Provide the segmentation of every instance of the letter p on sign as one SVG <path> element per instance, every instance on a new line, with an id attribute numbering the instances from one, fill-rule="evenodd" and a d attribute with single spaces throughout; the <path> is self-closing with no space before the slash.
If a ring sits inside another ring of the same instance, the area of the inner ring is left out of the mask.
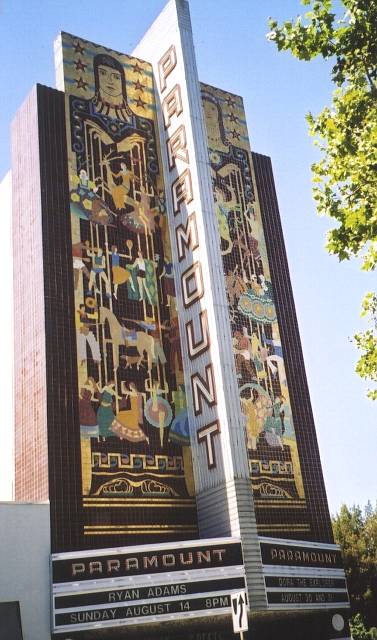
<path id="1" fill-rule="evenodd" d="M 233 623 L 233 627 L 234 633 L 241 633 L 248 630 L 248 620 L 247 616 L 248 606 L 248 602 L 247 595 L 245 591 L 240 591 L 242 592 L 235 593 L 231 595 L 232 619 Z"/>

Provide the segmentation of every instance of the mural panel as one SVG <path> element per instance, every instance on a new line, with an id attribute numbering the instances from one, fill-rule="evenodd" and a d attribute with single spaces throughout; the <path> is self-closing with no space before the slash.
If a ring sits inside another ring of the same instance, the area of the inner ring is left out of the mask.
<path id="1" fill-rule="evenodd" d="M 258 203 L 254 190 L 250 150 L 242 98 L 203 84 L 201 88 L 203 108 L 207 131 L 209 155 L 224 272 L 233 342 L 235 364 L 241 407 L 245 420 L 250 476 L 256 510 L 259 533 L 281 535 L 288 531 L 308 532 L 310 527 L 306 513 L 306 503 L 281 343 L 265 241 Z"/>
<path id="2" fill-rule="evenodd" d="M 192 538 L 197 536 L 196 516 L 189 435 L 170 243 L 158 143 L 155 101 L 151 65 L 66 34 L 62 34 L 69 166 L 72 248 L 77 345 L 78 395 L 80 419 L 82 498 L 85 514 L 84 533 L 98 548 L 101 536 L 128 536 L 138 540 Z"/>

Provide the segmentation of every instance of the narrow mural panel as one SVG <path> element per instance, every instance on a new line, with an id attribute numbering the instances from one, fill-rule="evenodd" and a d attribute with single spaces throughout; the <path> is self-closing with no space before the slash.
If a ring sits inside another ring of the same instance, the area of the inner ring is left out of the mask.
<path id="1" fill-rule="evenodd" d="M 242 98 L 202 84 L 201 94 L 208 139 L 208 146 L 225 281 L 228 299 L 234 354 L 240 401 L 245 420 L 250 474 L 259 532 L 282 535 L 287 530 L 305 533 L 310 531 L 306 511 L 306 503 L 283 355 L 265 240 L 253 179 L 250 150 Z M 276 519 L 277 510 L 287 509 L 283 519 Z"/>
<path id="2" fill-rule="evenodd" d="M 78 393 L 80 421 L 82 496 L 85 517 L 84 534 L 94 547 L 101 547 L 101 538 L 119 536 L 137 540 L 194 538 L 197 534 L 196 516 L 185 392 L 170 243 L 156 129 L 156 111 L 151 66 L 146 63 L 62 33 L 69 168 L 72 245 L 77 344 Z"/>

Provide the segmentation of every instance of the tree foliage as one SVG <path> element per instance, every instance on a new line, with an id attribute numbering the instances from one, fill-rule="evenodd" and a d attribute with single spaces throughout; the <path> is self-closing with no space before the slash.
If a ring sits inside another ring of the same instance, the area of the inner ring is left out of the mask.
<path id="1" fill-rule="evenodd" d="M 349 591 L 354 624 L 358 625 L 358 636 L 362 638 L 362 622 L 368 627 L 377 625 L 377 503 L 374 509 L 369 502 L 363 513 L 357 505 L 349 509 L 345 504 L 341 507 L 340 511 L 332 520 L 334 536 L 335 540 L 341 547 Z M 373 638 L 370 632 L 365 638 Z M 355 631 L 354 638 L 358 637 Z"/>
<path id="2" fill-rule="evenodd" d="M 314 187 L 313 192 L 319 214 L 328 215 L 336 221 L 336 226 L 328 233 L 327 250 L 342 260 L 355 256 L 361 257 L 363 270 L 374 270 L 377 264 L 377 3 L 373 0 L 345 0 L 339 3 L 343 10 L 341 15 L 337 14 L 332 0 L 300 0 L 309 9 L 304 15 L 280 25 L 274 20 L 269 20 L 270 32 L 267 37 L 276 43 L 279 50 L 288 50 L 298 59 L 307 61 L 319 56 L 332 61 L 331 77 L 335 87 L 331 105 L 325 107 L 318 116 L 307 115 L 310 133 L 322 153 L 321 160 L 312 166 Z M 357 372 L 363 377 L 377 381 L 377 314 L 376 295 L 369 293 L 363 304 L 364 315 L 368 315 L 372 327 L 355 337 L 356 344 L 363 354 L 357 366 Z M 377 390 L 369 392 L 370 397 L 377 399 Z"/>
<path id="3" fill-rule="evenodd" d="M 357 614 L 351 618 L 350 622 L 350 626 L 353 640 L 374 640 L 376 637 L 376 633 L 375 635 L 376 628 L 366 629 L 366 628 L 361 615 Z"/>
<path id="4" fill-rule="evenodd" d="M 377 382 L 377 298 L 376 294 L 368 293 L 363 300 L 363 307 L 362 316 L 367 317 L 370 327 L 364 332 L 355 335 L 355 341 L 358 348 L 362 351 L 362 355 L 357 363 L 356 370 L 360 376 Z M 369 391 L 368 395 L 373 399 L 377 399 L 377 389 Z"/>

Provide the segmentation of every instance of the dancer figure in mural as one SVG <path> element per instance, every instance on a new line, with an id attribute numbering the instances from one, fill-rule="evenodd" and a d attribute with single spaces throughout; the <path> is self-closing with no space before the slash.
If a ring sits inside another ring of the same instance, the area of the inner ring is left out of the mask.
<path id="1" fill-rule="evenodd" d="M 100 198 L 98 194 L 98 187 L 94 181 L 89 180 L 88 175 L 85 169 L 81 169 L 78 175 L 71 176 L 71 181 L 76 187 L 70 192 L 71 206 L 71 213 L 83 220 L 88 220 L 100 226 L 110 226 L 113 221 L 114 216 L 105 201 Z"/>
<path id="2" fill-rule="evenodd" d="M 284 398 L 278 395 L 275 399 L 272 406 L 272 415 L 267 417 L 264 425 L 265 437 L 268 444 L 272 447 L 280 447 L 283 451 L 284 447 L 282 440 L 282 436 L 285 434 L 284 415 L 284 409 L 282 409 L 284 402 Z"/>
<path id="3" fill-rule="evenodd" d="M 146 398 L 145 393 L 139 392 L 134 382 L 130 382 L 127 389 L 123 392 L 123 396 L 120 401 L 119 410 L 113 420 L 110 428 L 111 432 L 121 439 L 125 439 L 133 443 L 141 442 L 145 441 L 149 444 L 149 439 L 143 431 L 143 424 L 144 414 L 143 409 Z M 127 409 L 127 403 L 131 406 Z"/>
<path id="4" fill-rule="evenodd" d="M 247 445 L 248 449 L 256 450 L 257 446 L 257 440 L 261 430 L 261 422 L 258 418 L 257 407 L 257 403 L 259 395 L 256 389 L 250 388 L 250 398 L 241 397 L 241 408 L 246 417 Z"/>
<path id="5" fill-rule="evenodd" d="M 137 280 L 139 291 L 139 300 L 144 301 L 146 297 L 150 305 L 153 306 L 153 302 L 147 282 L 147 268 L 146 261 L 143 255 L 142 251 L 138 250 L 137 257 L 132 265 L 130 265 L 130 268 L 136 268 Z"/>
<path id="6" fill-rule="evenodd" d="M 216 214 L 218 222 L 218 226 L 221 239 L 226 243 L 226 248 L 220 251 L 222 255 L 226 255 L 232 251 L 233 244 L 230 233 L 228 221 L 229 212 L 231 208 L 228 203 L 225 202 L 224 196 L 221 190 L 216 186 L 214 191 L 215 199 Z"/>
<path id="7" fill-rule="evenodd" d="M 97 420 L 99 427 L 99 435 L 103 440 L 115 435 L 110 428 L 115 417 L 113 409 L 113 402 L 116 398 L 121 401 L 121 397 L 117 395 L 115 388 L 115 380 L 110 380 L 103 388 L 99 390 L 100 394 L 100 405 L 97 412 Z"/>
<path id="8" fill-rule="evenodd" d="M 278 377 L 282 392 L 287 392 L 287 382 L 281 342 L 277 326 L 273 324 L 272 331 L 272 339 L 267 338 L 264 334 L 263 341 L 269 352 L 267 359 L 267 363 L 274 378 Z"/>
<path id="9" fill-rule="evenodd" d="M 167 400 L 163 398 L 163 394 L 167 394 L 169 391 L 169 387 L 166 383 L 164 387 L 160 387 L 158 381 L 151 382 L 147 379 L 145 382 L 145 390 L 151 394 L 151 396 L 146 404 L 145 413 L 147 419 L 150 424 L 159 429 L 161 449 L 163 446 L 164 430 L 171 423 L 172 417 L 172 410 Z"/>
<path id="10" fill-rule="evenodd" d="M 246 374 L 246 378 L 250 380 L 256 377 L 251 366 L 251 361 L 250 342 L 247 335 L 243 335 L 240 331 L 236 330 L 234 334 L 234 340 L 233 338 L 235 357 L 236 368 L 239 378 Z"/>
<path id="11" fill-rule="evenodd" d="M 120 219 L 123 226 L 128 230 L 139 235 L 151 235 L 155 229 L 155 224 L 156 213 L 159 209 L 150 205 L 151 201 L 154 196 L 148 193 L 144 187 L 140 186 L 139 200 L 133 200 L 129 198 L 125 203 L 133 207 L 131 211 L 124 212 Z"/>
<path id="12" fill-rule="evenodd" d="M 228 296 L 230 306 L 234 306 L 238 301 L 241 295 L 247 291 L 247 286 L 238 272 L 238 266 L 237 264 L 233 271 L 229 269 L 225 277 L 226 284 L 226 288 Z"/>
<path id="13" fill-rule="evenodd" d="M 122 254 L 118 253 L 118 249 L 116 245 L 112 245 L 111 250 L 112 281 L 114 288 L 114 296 L 117 300 L 118 289 L 119 285 L 129 282 L 132 289 L 135 291 L 132 279 L 132 275 L 129 269 L 120 266 L 120 258 L 128 258 L 128 254 Z"/>
<path id="14" fill-rule="evenodd" d="M 97 285 L 97 276 L 98 278 L 98 285 L 100 286 L 101 279 L 104 282 L 106 294 L 109 298 L 111 294 L 110 291 L 110 285 L 108 277 L 106 273 L 106 258 L 101 247 L 96 248 L 91 248 L 88 241 L 86 242 L 87 249 L 87 255 L 92 258 L 92 265 L 90 273 L 90 277 L 88 285 L 88 290 L 92 291 L 95 286 L 95 293 L 101 293 Z"/>
<path id="15" fill-rule="evenodd" d="M 266 377 L 266 373 L 264 367 L 264 362 L 261 355 L 262 351 L 262 347 L 261 342 L 258 335 L 256 331 L 253 331 L 251 335 L 248 334 L 246 326 L 242 328 L 243 336 L 249 341 L 249 345 L 250 352 L 257 376 L 258 379 L 262 379 Z"/>
<path id="16" fill-rule="evenodd" d="M 276 407 L 276 413 L 278 413 L 279 418 L 281 426 L 278 426 L 278 429 L 282 438 L 285 437 L 291 438 L 294 434 L 292 422 L 292 418 L 291 409 L 289 404 L 285 396 L 282 393 L 277 396 L 275 400 Z"/>
<path id="17" fill-rule="evenodd" d="M 126 204 L 136 208 L 138 204 L 136 200 L 129 195 L 130 189 L 133 182 L 140 182 L 140 179 L 132 171 L 128 169 L 125 162 L 120 162 L 120 171 L 116 173 L 112 172 L 110 167 L 111 174 L 113 179 L 112 186 L 110 189 L 111 196 L 112 196 L 115 208 L 119 210 L 125 207 Z M 109 159 L 103 162 L 109 163 Z M 115 182 L 116 179 L 120 180 L 119 182 Z"/>
<path id="18" fill-rule="evenodd" d="M 262 266 L 262 259 L 261 250 L 263 247 L 263 257 L 266 258 L 265 242 L 261 230 L 261 225 L 258 223 L 254 206 L 249 202 L 244 214 L 244 217 L 248 224 L 249 228 L 249 232 L 244 235 L 244 239 L 249 251 L 251 254 L 259 270 Z"/>
<path id="19" fill-rule="evenodd" d="M 163 287 L 163 291 L 167 301 L 165 306 L 170 307 L 172 299 L 176 296 L 174 277 L 173 266 L 172 262 L 168 262 L 164 261 L 162 271 L 159 277 L 162 283 Z M 160 258 L 156 254 L 156 259 Z"/>
<path id="20" fill-rule="evenodd" d="M 181 348 L 180 341 L 179 326 L 178 317 L 172 317 L 169 322 L 165 323 L 168 330 L 167 335 L 168 340 L 170 344 L 169 362 L 169 366 L 172 371 L 176 371 L 176 358 L 179 371 L 183 371 L 183 366 Z"/>
<path id="21" fill-rule="evenodd" d="M 151 201 L 152 197 L 142 185 L 140 191 L 139 216 L 143 222 L 145 226 L 145 232 L 151 234 L 155 229 L 155 218 L 158 211 L 158 207 L 151 207 Z"/>
<path id="22" fill-rule="evenodd" d="M 87 345 L 89 346 L 92 356 L 92 357 L 96 364 L 100 364 L 101 360 L 101 355 L 99 346 L 96 338 L 91 328 L 92 326 L 96 326 L 98 319 L 98 311 L 95 309 L 90 313 L 86 311 L 85 304 L 81 304 L 76 313 L 77 343 L 78 358 L 81 365 L 85 363 L 87 359 Z"/>
<path id="23" fill-rule="evenodd" d="M 78 242 L 72 245 L 73 266 L 74 274 L 74 287 L 76 291 L 79 283 L 79 279 L 80 273 L 84 273 L 89 281 L 90 277 L 90 273 L 85 263 L 86 262 L 90 262 L 90 259 L 88 257 L 84 257 L 83 253 L 86 252 L 87 247 L 83 242 Z"/>
<path id="24" fill-rule="evenodd" d="M 144 323 L 145 328 L 147 329 L 154 342 L 153 345 L 153 353 L 152 355 L 154 364 L 158 364 L 159 361 L 163 367 L 167 361 L 166 356 L 164 350 L 162 339 L 162 334 L 169 330 L 164 323 L 160 323 L 162 324 L 156 323 L 148 324 Z"/>
<path id="25" fill-rule="evenodd" d="M 94 396 L 98 394 L 98 388 L 94 379 L 90 377 L 80 391 L 79 407 L 80 425 L 80 432 L 81 436 L 87 438 L 99 436 L 99 430 L 96 413 L 95 412 L 92 405 L 93 402 L 99 402 L 98 398 Z"/>
<path id="26" fill-rule="evenodd" d="M 265 292 L 264 288 L 262 286 L 258 281 L 257 275 L 253 274 L 252 273 L 250 280 L 250 285 L 252 290 L 255 295 L 259 296 L 263 296 Z"/>
<path id="27" fill-rule="evenodd" d="M 266 421 L 272 414 L 272 404 L 271 399 L 267 391 L 260 385 L 256 383 L 247 383 L 240 388 L 241 398 L 241 406 L 246 418 L 247 442 L 248 448 L 255 450 L 265 426 Z M 249 395 L 245 395 L 247 392 Z"/>
<path id="28" fill-rule="evenodd" d="M 176 442 L 179 442 L 186 446 L 190 444 L 190 440 L 189 425 L 187 407 L 187 401 L 184 386 L 182 383 L 175 392 L 173 390 L 173 401 L 175 412 L 175 417 L 171 424 L 169 435 L 169 439 Z"/>

